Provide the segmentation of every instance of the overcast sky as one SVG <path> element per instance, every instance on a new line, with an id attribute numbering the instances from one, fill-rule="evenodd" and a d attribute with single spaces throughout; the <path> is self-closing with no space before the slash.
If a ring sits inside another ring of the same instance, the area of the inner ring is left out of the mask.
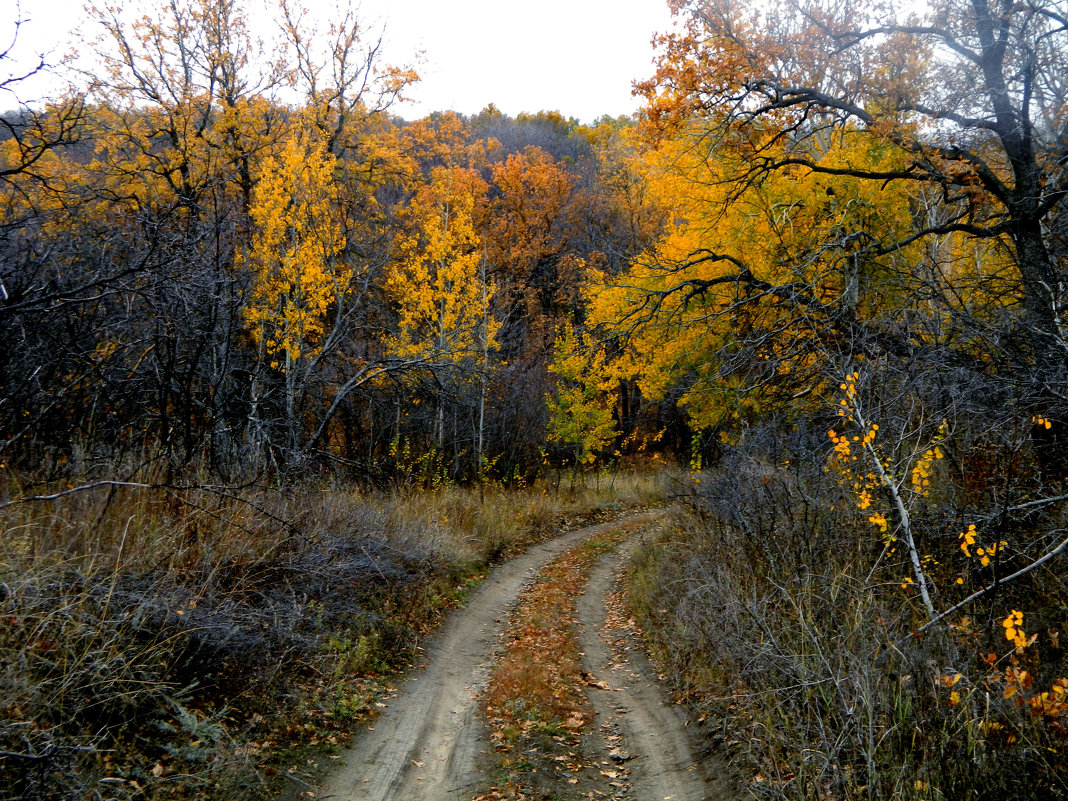
<path id="1" fill-rule="evenodd" d="M 653 74 L 651 36 L 668 28 L 671 20 L 664 0 L 361 0 L 360 15 L 367 25 L 386 28 L 389 63 L 414 63 L 423 79 L 411 92 L 416 103 L 398 110 L 404 117 L 415 118 L 436 110 L 452 109 L 469 115 L 492 103 L 511 116 L 523 111 L 555 110 L 589 123 L 601 114 L 631 114 L 640 105 L 631 95 L 631 83 Z M 83 23 L 82 0 L 22 0 L 24 24 L 17 49 L 23 59 L 32 52 L 64 49 L 63 42 L 70 33 L 91 33 Z M 0 0 L 0 35 L 8 37 L 16 15 L 15 0 Z M 305 0 L 309 7 L 319 6 L 327 15 L 337 4 L 323 0 Z M 256 8 L 259 0 L 250 0 L 249 7 Z M 268 21 L 253 15 L 258 24 Z M 0 98 L 0 107 L 11 105 Z"/>

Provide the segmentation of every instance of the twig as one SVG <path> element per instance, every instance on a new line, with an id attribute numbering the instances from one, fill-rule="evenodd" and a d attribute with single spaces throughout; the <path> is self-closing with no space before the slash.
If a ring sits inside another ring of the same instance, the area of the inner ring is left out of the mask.
<path id="1" fill-rule="evenodd" d="M 1068 537 L 1053 549 L 1029 565 L 1002 579 L 996 580 L 989 586 L 982 588 L 948 609 L 940 613 L 918 629 L 916 633 L 921 633 L 966 605 L 996 588 L 1031 572 L 1061 553 L 1068 547 Z"/>
<path id="2" fill-rule="evenodd" d="M 298 784 L 311 790 L 315 790 L 317 788 L 315 786 L 286 771 L 280 771 L 285 777 Z"/>
<path id="3" fill-rule="evenodd" d="M 209 485 L 177 485 L 169 483 L 149 483 L 108 480 L 99 480 L 51 494 L 30 496 L 0 503 L 0 510 L 25 503 L 34 502 L 53 501 L 69 495 L 102 487 L 120 487 L 151 490 L 163 490 L 181 502 L 203 510 L 217 519 L 223 520 L 203 507 L 177 495 L 178 492 L 200 491 L 209 493 L 245 504 L 264 516 L 279 524 L 292 528 L 293 523 L 272 513 L 255 502 L 220 487 Z"/>
<path id="4" fill-rule="evenodd" d="M 160 488 L 161 485 L 152 485 L 136 482 L 129 482 L 109 480 L 100 480 L 61 491 L 50 495 L 41 495 L 25 497 L 10 501 L 0 503 L 0 510 L 24 503 L 40 501 L 47 501 L 56 500 L 68 495 L 97 488 L 102 486 L 119 487 L 126 487 L 140 489 L 147 489 Z"/>
<path id="5" fill-rule="evenodd" d="M 1006 508 L 1002 514 L 1009 512 L 1021 511 L 1027 509 L 1068 500 L 1068 495 L 1056 496 L 1058 497 L 1045 498 Z"/>

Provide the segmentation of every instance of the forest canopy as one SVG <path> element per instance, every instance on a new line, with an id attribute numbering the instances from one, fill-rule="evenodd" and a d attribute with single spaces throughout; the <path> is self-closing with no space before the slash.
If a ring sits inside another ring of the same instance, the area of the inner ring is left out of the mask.
<path id="1" fill-rule="evenodd" d="M 150 453 L 178 472 L 195 464 L 224 475 L 307 466 L 381 478 L 400 468 L 395 455 L 407 442 L 452 480 L 537 473 L 546 464 L 609 463 L 644 450 L 704 458 L 765 413 L 808 414 L 834 406 L 833 390 L 859 360 L 894 368 L 923 358 L 973 388 L 994 377 L 1028 413 L 1052 414 L 1064 351 L 1065 23 L 1057 3 L 943 2 L 909 12 L 872 2 L 759 4 L 673 2 L 677 28 L 661 36 L 656 74 L 635 86 L 647 104 L 639 117 L 582 125 L 551 111 L 508 117 L 492 106 L 469 118 L 446 111 L 409 123 L 391 113 L 417 74 L 386 63 L 353 10 L 318 30 L 290 0 L 279 2 L 282 36 L 273 52 L 252 37 L 243 5 L 233 0 L 184 0 L 137 17 L 97 8 L 99 75 L 72 74 L 68 96 L 42 109 L 27 105 L 4 117 L 2 306 L 5 457 L 14 464 L 102 468 Z"/>
<path id="2" fill-rule="evenodd" d="M 410 123 L 391 114 L 397 100 L 417 77 L 412 70 L 382 63 L 380 45 L 351 10 L 318 32 L 296 5 L 285 0 L 275 9 L 284 29 L 278 52 L 267 52 L 251 36 L 244 4 L 227 0 L 187 0 L 147 7 L 143 17 L 97 8 L 99 75 L 71 74 L 68 98 L 43 108 L 28 105 L 5 117 L 0 324 L 4 329 L 2 429 L 6 461 L 58 475 L 150 459 L 178 472 L 195 465 L 224 476 L 309 467 L 353 472 L 376 481 L 404 469 L 395 454 L 415 449 L 449 480 L 471 479 L 491 464 L 497 477 L 536 473 L 543 461 L 552 347 L 558 326 L 582 314 L 581 289 L 591 268 L 618 272 L 658 231 L 659 217 L 640 197 L 640 178 L 625 156 L 628 121 L 606 119 L 589 127 L 550 111 L 507 117 L 491 106 L 470 119 L 447 111 Z"/>

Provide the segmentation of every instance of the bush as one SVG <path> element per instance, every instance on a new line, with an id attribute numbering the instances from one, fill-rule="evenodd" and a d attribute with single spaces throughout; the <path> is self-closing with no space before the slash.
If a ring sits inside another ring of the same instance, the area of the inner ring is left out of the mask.
<path id="1" fill-rule="evenodd" d="M 630 583 L 631 597 L 671 678 L 709 721 L 717 721 L 748 764 L 751 792 L 765 798 L 910 798 L 983 799 L 1064 797 L 1065 788 L 1063 694 L 1055 689 L 1065 667 L 1055 633 L 1018 651 L 1005 641 L 1002 610 L 1010 597 L 1028 595 L 1030 614 L 1057 630 L 1066 622 L 1059 591 L 1065 570 L 1032 575 L 997 598 L 985 597 L 921 634 L 924 614 L 908 581 L 908 563 L 878 534 L 850 488 L 826 470 L 828 448 L 816 446 L 822 430 L 785 434 L 770 427 L 752 434 L 711 472 L 694 477 L 671 535 L 638 554 Z M 926 563 L 935 586 L 951 584 L 952 544 Z"/>

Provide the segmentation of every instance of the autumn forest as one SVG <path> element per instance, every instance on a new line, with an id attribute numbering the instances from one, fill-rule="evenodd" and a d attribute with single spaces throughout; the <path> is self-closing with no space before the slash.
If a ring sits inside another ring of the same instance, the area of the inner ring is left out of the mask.
<path id="1" fill-rule="evenodd" d="M 70 88 L 48 104 L 20 95 L 25 77 L 0 53 L 0 85 L 13 100 L 0 118 L 0 777 L 0 798 L 259 798 L 318 781 L 292 767 L 362 723 L 430 630 L 495 565 L 567 526 L 658 503 L 667 521 L 633 551 L 624 583 L 628 606 L 665 687 L 692 717 L 702 753 L 729 765 L 738 797 L 826 799 L 1056 799 L 1068 796 L 1068 657 L 1059 639 L 1068 620 L 1068 9 L 1062 0 L 938 0 L 906 10 L 877 0 L 669 0 L 677 27 L 658 36 L 657 64 L 633 79 L 639 114 L 584 123 L 555 112 L 397 115 L 417 72 L 389 63 L 353 8 L 316 27 L 294 0 L 277 0 L 278 39 L 259 44 L 240 0 L 145 2 L 142 16 L 94 6 L 97 70 L 54 64 Z M 540 790 L 513 767 L 482 798 L 571 798 Z M 520 749 L 555 718 L 530 712 L 506 747 Z"/>
<path id="2" fill-rule="evenodd" d="M 536 472 L 546 440 L 546 399 L 555 330 L 582 315 L 582 292 L 591 270 L 615 274 L 655 236 L 660 216 L 646 200 L 617 120 L 587 129 L 550 112 L 510 120 L 491 108 L 472 120 L 446 112 L 409 125 L 389 114 L 390 106 L 416 76 L 378 64 L 373 44 L 363 43 L 354 17 L 340 22 L 323 41 L 311 42 L 292 9 L 285 60 L 254 73 L 241 10 L 232 3 L 207 3 L 174 10 L 157 24 L 105 17 L 109 78 L 58 107 L 8 117 L 5 316 L 19 332 L 4 357 L 8 458 L 77 460 L 79 469 L 145 456 L 179 472 L 194 463 L 228 479 L 255 471 L 338 470 L 387 479 L 398 467 L 397 448 L 412 448 L 436 462 L 433 471 L 451 481 Z M 302 103 L 285 103 L 279 97 L 300 93 Z"/>

